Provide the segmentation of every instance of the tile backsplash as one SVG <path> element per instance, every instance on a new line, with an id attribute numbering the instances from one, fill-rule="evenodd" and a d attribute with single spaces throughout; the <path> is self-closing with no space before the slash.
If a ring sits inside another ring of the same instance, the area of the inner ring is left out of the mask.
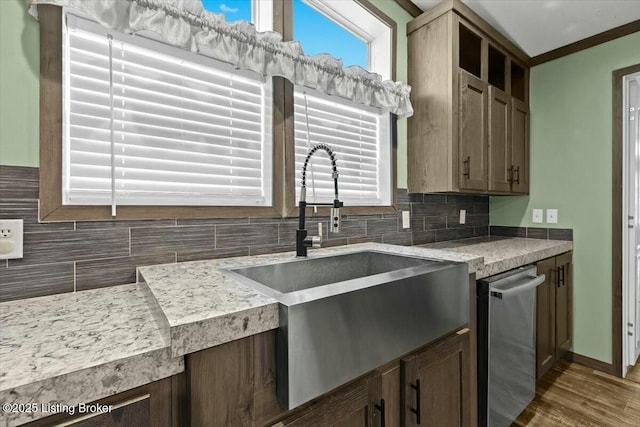
<path id="1" fill-rule="evenodd" d="M 38 168 L 9 166 L 0 166 L 0 218 L 24 219 L 24 259 L 0 261 L 0 301 L 5 301 L 131 283 L 135 281 L 135 270 L 137 266 L 269 253 L 295 250 L 296 218 L 172 219 L 129 221 L 76 221 L 49 223 L 38 223 Z M 399 211 L 411 210 L 411 228 L 402 230 L 401 214 L 367 215 L 350 215 L 343 218 L 342 231 L 325 240 L 324 247 L 369 242 L 414 245 L 479 236 L 489 235 L 489 196 L 407 194 L 406 190 L 399 189 Z M 307 228 L 314 232 L 319 221 L 327 222 L 324 217 L 308 218 Z M 459 225 L 459 209 L 466 209 L 466 225 Z"/>

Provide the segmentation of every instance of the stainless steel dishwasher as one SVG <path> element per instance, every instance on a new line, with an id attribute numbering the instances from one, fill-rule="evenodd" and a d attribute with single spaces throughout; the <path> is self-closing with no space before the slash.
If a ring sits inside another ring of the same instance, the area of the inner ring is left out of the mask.
<path id="1" fill-rule="evenodd" d="M 535 344 L 536 328 L 536 287 L 544 282 L 545 276 L 536 274 L 536 266 L 527 266 L 479 281 L 477 289 L 478 308 L 478 424 L 482 427 L 496 427 L 509 426 L 535 397 L 535 365 L 536 349 Z"/>

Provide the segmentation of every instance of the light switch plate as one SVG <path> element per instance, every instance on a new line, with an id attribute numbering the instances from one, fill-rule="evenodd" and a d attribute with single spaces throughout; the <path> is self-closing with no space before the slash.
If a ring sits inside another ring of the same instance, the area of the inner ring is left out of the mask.
<path id="1" fill-rule="evenodd" d="M 533 223 L 543 223 L 543 209 L 533 209 L 532 220 Z"/>
<path id="2" fill-rule="evenodd" d="M 23 220 L 0 220 L 0 259 L 16 259 L 23 258 Z"/>
<path id="3" fill-rule="evenodd" d="M 459 223 L 461 224 L 465 224 L 466 222 L 466 210 L 462 209 L 460 211 L 459 219 Z"/>
<path id="4" fill-rule="evenodd" d="M 546 219 L 547 223 L 554 224 L 558 222 L 558 210 L 556 209 L 547 209 L 546 212 Z"/>
<path id="5" fill-rule="evenodd" d="M 402 228 L 405 229 L 411 228 L 410 227 L 410 211 L 402 211 Z"/>

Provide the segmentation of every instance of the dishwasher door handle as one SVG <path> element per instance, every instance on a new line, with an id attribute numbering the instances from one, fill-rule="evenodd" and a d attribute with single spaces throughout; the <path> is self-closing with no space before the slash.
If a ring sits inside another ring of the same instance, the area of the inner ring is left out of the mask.
<path id="1" fill-rule="evenodd" d="M 505 290 L 491 287 L 490 292 L 492 296 L 501 299 L 505 299 L 516 295 L 536 287 L 545 281 L 545 276 L 546 275 L 542 274 L 518 286 Z"/>

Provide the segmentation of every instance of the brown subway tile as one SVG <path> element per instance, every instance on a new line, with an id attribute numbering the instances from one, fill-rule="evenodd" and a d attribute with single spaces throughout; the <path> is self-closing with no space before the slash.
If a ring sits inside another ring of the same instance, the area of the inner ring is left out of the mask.
<path id="1" fill-rule="evenodd" d="M 76 291 L 93 289 L 136 282 L 136 267 L 150 265 L 171 263 L 175 262 L 175 255 L 169 253 L 150 256 L 137 256 L 81 261 L 76 262 Z"/>
<path id="2" fill-rule="evenodd" d="M 562 229 L 550 228 L 548 229 L 549 235 L 549 239 L 552 240 L 558 240 L 573 241 L 573 229 Z"/>
<path id="3" fill-rule="evenodd" d="M 136 228 L 159 227 L 166 227 L 175 226 L 175 220 L 171 219 L 167 219 L 165 220 L 124 220 L 110 221 L 112 220 L 104 221 L 80 221 L 76 222 L 76 229 L 81 230 L 110 229 L 119 228 Z"/>
<path id="4" fill-rule="evenodd" d="M 74 230 L 74 221 L 64 222 L 58 222 L 38 223 L 38 199 L 0 199 L 0 219 L 22 219 L 24 222 L 24 233 L 34 232 L 55 231 L 64 230 Z"/>
<path id="5" fill-rule="evenodd" d="M 457 240 L 461 239 L 474 237 L 474 231 L 473 227 L 467 227 L 465 228 L 456 228 L 441 230 L 435 230 L 436 236 L 436 242 L 446 241 L 451 240 Z"/>
<path id="6" fill-rule="evenodd" d="M 527 233 L 526 237 L 528 238 L 543 239 L 548 239 L 549 230 L 546 228 L 528 227 L 526 231 Z"/>
<path id="7" fill-rule="evenodd" d="M 474 231 L 474 237 L 489 236 L 489 226 L 482 226 L 478 227 L 473 227 Z"/>
<path id="8" fill-rule="evenodd" d="M 436 232 L 431 230 L 427 231 L 413 231 L 412 240 L 414 245 L 420 245 L 435 242 L 435 236 Z"/>
<path id="9" fill-rule="evenodd" d="M 39 168 L 30 167 L 12 166 L 0 165 L 0 198 L 23 199 L 38 199 L 39 195 Z"/>
<path id="10" fill-rule="evenodd" d="M 491 225 L 490 228 L 490 235 L 500 236 L 505 237 L 517 237 L 526 238 L 526 228 L 522 227 L 500 226 L 495 226 Z"/>
<path id="11" fill-rule="evenodd" d="M 412 245 L 412 232 L 408 231 L 409 232 L 401 232 L 386 234 L 382 234 L 382 243 L 389 244 L 408 246 Z"/>
<path id="12" fill-rule="evenodd" d="M 249 254 L 253 256 L 255 255 L 259 255 L 275 253 L 286 252 L 291 251 L 295 251 L 295 243 L 291 244 L 285 243 L 277 243 L 279 244 L 267 245 L 253 245 L 249 247 Z"/>
<path id="13" fill-rule="evenodd" d="M 64 262 L 60 263 L 38 265 L 20 266 L 16 266 L 3 269 L 0 275 L 0 302 L 56 294 L 70 292 L 74 291 L 74 262 Z"/>
<path id="14" fill-rule="evenodd" d="M 489 215 L 476 215 L 470 214 L 466 215 L 465 224 L 460 224 L 460 216 L 458 215 L 447 216 L 447 228 L 456 228 L 474 226 L 489 226 Z"/>
<path id="15" fill-rule="evenodd" d="M 30 265 L 69 261 L 72 260 L 76 261 L 103 258 L 110 258 L 129 255 L 129 229 L 119 229 L 115 230 L 94 230 L 46 232 L 24 233 L 24 258 L 20 260 L 10 260 L 8 265 Z"/>
<path id="16" fill-rule="evenodd" d="M 238 225 L 225 225 L 216 225 L 216 249 L 221 249 L 233 247 L 243 247 L 251 245 L 261 245 L 274 244 L 278 243 L 278 224 L 260 224 Z"/>
<path id="17" fill-rule="evenodd" d="M 376 236 L 365 236 L 351 237 L 347 239 L 347 243 L 350 245 L 362 243 L 370 243 L 368 242 L 382 243 L 382 237 L 383 236 L 380 235 Z"/>
<path id="18" fill-rule="evenodd" d="M 413 231 L 424 231 L 425 229 L 425 218 L 424 216 L 420 216 L 418 217 L 412 217 L 410 220 L 410 229 Z M 402 220 L 400 217 L 399 221 L 402 222 Z"/>
<path id="19" fill-rule="evenodd" d="M 424 217 L 425 221 L 425 225 L 424 230 L 447 229 L 447 216 L 428 216 Z"/>
<path id="20" fill-rule="evenodd" d="M 206 225 L 229 224 L 249 224 L 250 220 L 249 218 L 205 218 L 203 219 L 177 219 L 177 225 L 198 226 Z M 266 218 L 268 220 L 273 221 L 272 219 Z"/>
<path id="21" fill-rule="evenodd" d="M 247 256 L 250 254 L 248 245 L 244 247 L 216 249 L 194 250 L 185 249 L 181 250 L 177 253 L 177 261 L 182 262 L 224 258 L 243 256 Z"/>
<path id="22" fill-rule="evenodd" d="M 215 249 L 216 239 L 216 226 L 211 225 L 209 226 L 191 226 L 136 228 L 131 228 L 131 255 L 136 255 L 166 253 L 180 252 L 186 250 L 202 250 Z"/>
<path id="23" fill-rule="evenodd" d="M 398 232 L 398 217 L 392 218 L 366 220 L 366 235 L 378 235 L 393 234 Z"/>

